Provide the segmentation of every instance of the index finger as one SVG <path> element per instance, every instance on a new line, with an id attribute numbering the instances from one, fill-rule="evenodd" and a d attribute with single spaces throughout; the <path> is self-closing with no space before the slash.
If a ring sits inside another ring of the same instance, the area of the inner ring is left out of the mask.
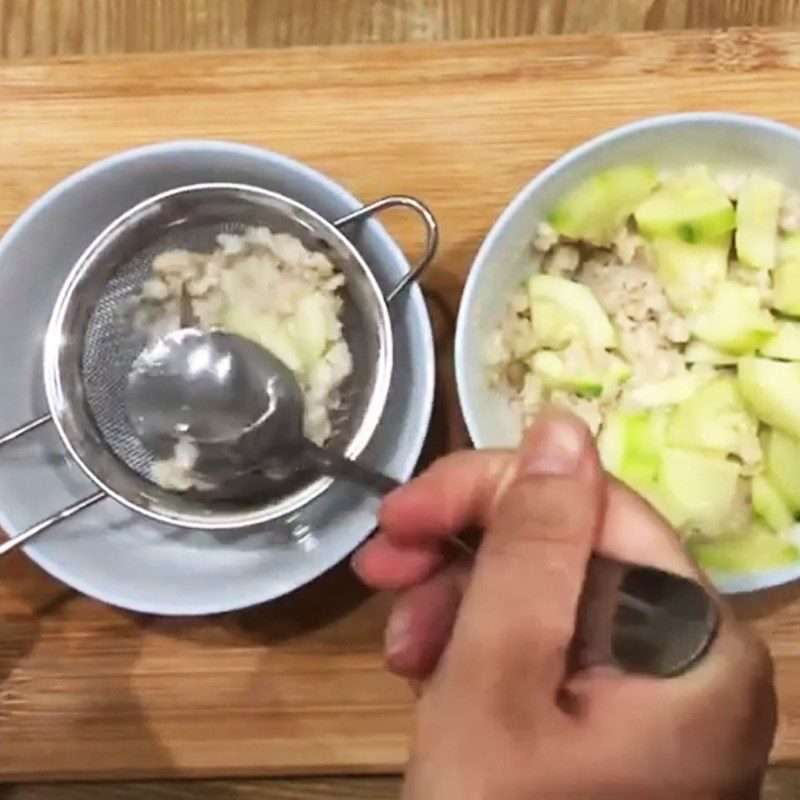
<path id="1" fill-rule="evenodd" d="M 432 540 L 443 540 L 473 527 L 484 527 L 499 498 L 516 475 L 518 456 L 515 450 L 486 449 L 474 451 L 461 451 L 442 457 L 418 477 L 387 495 L 381 506 L 379 514 L 379 526 L 387 536 L 401 545 L 430 544 Z"/>
<path id="2" fill-rule="evenodd" d="M 441 459 L 419 477 L 387 496 L 380 511 L 381 530 L 388 539 L 401 547 L 418 545 L 426 547 L 473 527 L 485 527 L 502 494 L 512 482 L 517 472 L 518 452 L 510 450 L 460 451 Z M 701 572 L 686 554 L 679 537 L 670 524 L 643 498 L 613 477 L 607 476 L 607 502 L 605 522 L 595 550 L 605 556 L 626 562 L 656 567 L 689 577 L 697 577 Z"/>

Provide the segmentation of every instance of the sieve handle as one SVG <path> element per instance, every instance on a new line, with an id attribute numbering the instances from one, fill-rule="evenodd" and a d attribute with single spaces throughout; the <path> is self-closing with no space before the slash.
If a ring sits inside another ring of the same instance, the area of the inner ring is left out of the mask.
<path id="1" fill-rule="evenodd" d="M 105 492 L 100 491 L 82 499 L 39 522 L 21 534 L 10 539 L 0 545 L 0 557 L 1 557 L 32 540 L 58 523 L 68 519 L 88 508 L 108 496 Z"/>
<path id="2" fill-rule="evenodd" d="M 39 522 L 21 534 L 8 540 L 0 545 L 0 557 L 1 557 L 30 541 L 56 524 L 67 519 L 89 507 L 107 496 L 105 492 L 99 492 L 82 499 Z M 52 420 L 50 414 L 45 414 L 0 436 L 0 447 L 14 441 L 46 424 Z"/>
<path id="3" fill-rule="evenodd" d="M 0 436 L 0 447 L 10 443 L 30 432 L 37 429 L 52 420 L 51 415 L 45 414 Z"/>
<path id="4" fill-rule="evenodd" d="M 412 197 L 403 195 L 393 195 L 368 204 L 346 216 L 337 220 L 332 224 L 338 229 L 370 217 L 375 214 L 389 208 L 400 207 L 412 210 L 421 218 L 426 231 L 426 240 L 425 251 L 420 259 L 395 285 L 385 297 L 387 303 L 391 303 L 395 298 L 405 291 L 412 282 L 416 281 L 421 274 L 431 263 L 437 250 L 439 239 L 438 225 L 435 218 L 429 208 L 422 202 Z"/>

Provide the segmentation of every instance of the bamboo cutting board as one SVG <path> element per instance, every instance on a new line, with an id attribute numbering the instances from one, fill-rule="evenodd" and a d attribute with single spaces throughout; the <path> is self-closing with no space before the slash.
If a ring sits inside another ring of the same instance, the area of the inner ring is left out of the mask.
<path id="1" fill-rule="evenodd" d="M 430 203 L 439 217 L 444 237 L 437 266 L 426 279 L 437 324 L 443 384 L 428 455 L 464 443 L 449 375 L 451 320 L 442 305 L 454 310 L 471 257 L 494 218 L 526 180 L 568 148 L 605 129 L 642 116 L 681 110 L 720 109 L 758 113 L 800 125 L 800 38 L 793 32 L 732 31 L 389 47 L 370 47 L 209 55 L 141 56 L 0 67 L 0 226 L 4 227 L 51 184 L 94 159 L 140 144 L 181 137 L 229 138 L 281 150 L 321 169 L 365 199 L 396 192 L 413 192 Z M 405 758 L 413 698 L 407 688 L 382 670 L 379 641 L 388 598 L 367 596 L 343 566 L 295 595 L 269 606 L 206 620 L 169 620 L 124 613 L 73 594 L 18 556 L 0 564 L 0 780 L 141 777 L 398 770 Z M 774 760 L 800 764 L 800 585 L 737 602 L 741 614 L 753 620 L 770 641 L 776 664 L 782 723 Z M 403 240 L 414 232 L 392 227 Z"/>

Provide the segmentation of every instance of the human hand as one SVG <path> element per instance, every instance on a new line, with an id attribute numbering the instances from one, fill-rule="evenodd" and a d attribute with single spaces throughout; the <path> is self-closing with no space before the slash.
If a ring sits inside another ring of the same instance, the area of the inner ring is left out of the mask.
<path id="1" fill-rule="evenodd" d="M 668 679 L 623 675 L 604 668 L 568 674 L 566 661 L 588 558 L 592 550 L 622 561 L 651 565 L 695 578 L 699 577 L 667 523 L 636 495 L 604 474 L 587 428 L 565 413 L 550 411 L 540 415 L 519 451 L 464 452 L 445 457 L 419 478 L 387 497 L 380 514 L 381 530 L 354 558 L 355 571 L 372 587 L 402 589 L 387 628 L 387 661 L 397 673 L 423 681 L 404 796 L 408 800 L 514 800 L 571 798 L 702 800 L 755 799 L 774 733 L 775 713 L 770 661 L 764 646 L 734 620 L 723 605 L 720 633 L 709 653 L 684 676 Z M 444 564 L 440 542 L 474 525 L 486 531 L 472 567 Z"/>

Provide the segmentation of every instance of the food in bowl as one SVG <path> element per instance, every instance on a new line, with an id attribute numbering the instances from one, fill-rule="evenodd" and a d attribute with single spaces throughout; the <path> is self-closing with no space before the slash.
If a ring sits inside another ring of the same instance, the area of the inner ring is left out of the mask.
<path id="1" fill-rule="evenodd" d="M 344 337 L 342 320 L 343 300 L 339 293 L 346 279 L 325 253 L 309 251 L 297 237 L 261 226 L 248 228 L 241 234 L 219 233 L 216 248 L 211 254 L 172 248 L 157 255 L 152 262 L 152 274 L 144 281 L 135 314 L 135 325 L 154 337 L 179 327 L 181 297 L 184 285 L 199 328 L 224 330 L 254 340 L 286 364 L 298 379 L 305 398 L 304 423 L 306 436 L 322 446 L 334 432 L 334 414 L 341 405 L 341 388 L 353 369 L 351 352 Z M 150 477 L 165 489 L 185 490 L 199 485 L 191 471 L 198 454 L 190 442 L 180 442 L 173 458 L 153 463 Z"/>
<path id="2" fill-rule="evenodd" d="M 800 552 L 789 533 L 800 510 L 800 321 L 800 214 L 800 196 L 760 173 L 714 174 L 704 164 L 660 174 L 646 165 L 629 164 L 595 174 L 560 200 L 537 230 L 532 247 L 530 277 L 511 296 L 505 316 L 485 342 L 484 355 L 488 383 L 507 397 L 525 422 L 545 401 L 569 408 L 582 417 L 597 436 L 604 467 L 651 501 L 683 535 L 698 561 L 719 571 L 742 572 L 784 565 L 800 559 Z"/>

